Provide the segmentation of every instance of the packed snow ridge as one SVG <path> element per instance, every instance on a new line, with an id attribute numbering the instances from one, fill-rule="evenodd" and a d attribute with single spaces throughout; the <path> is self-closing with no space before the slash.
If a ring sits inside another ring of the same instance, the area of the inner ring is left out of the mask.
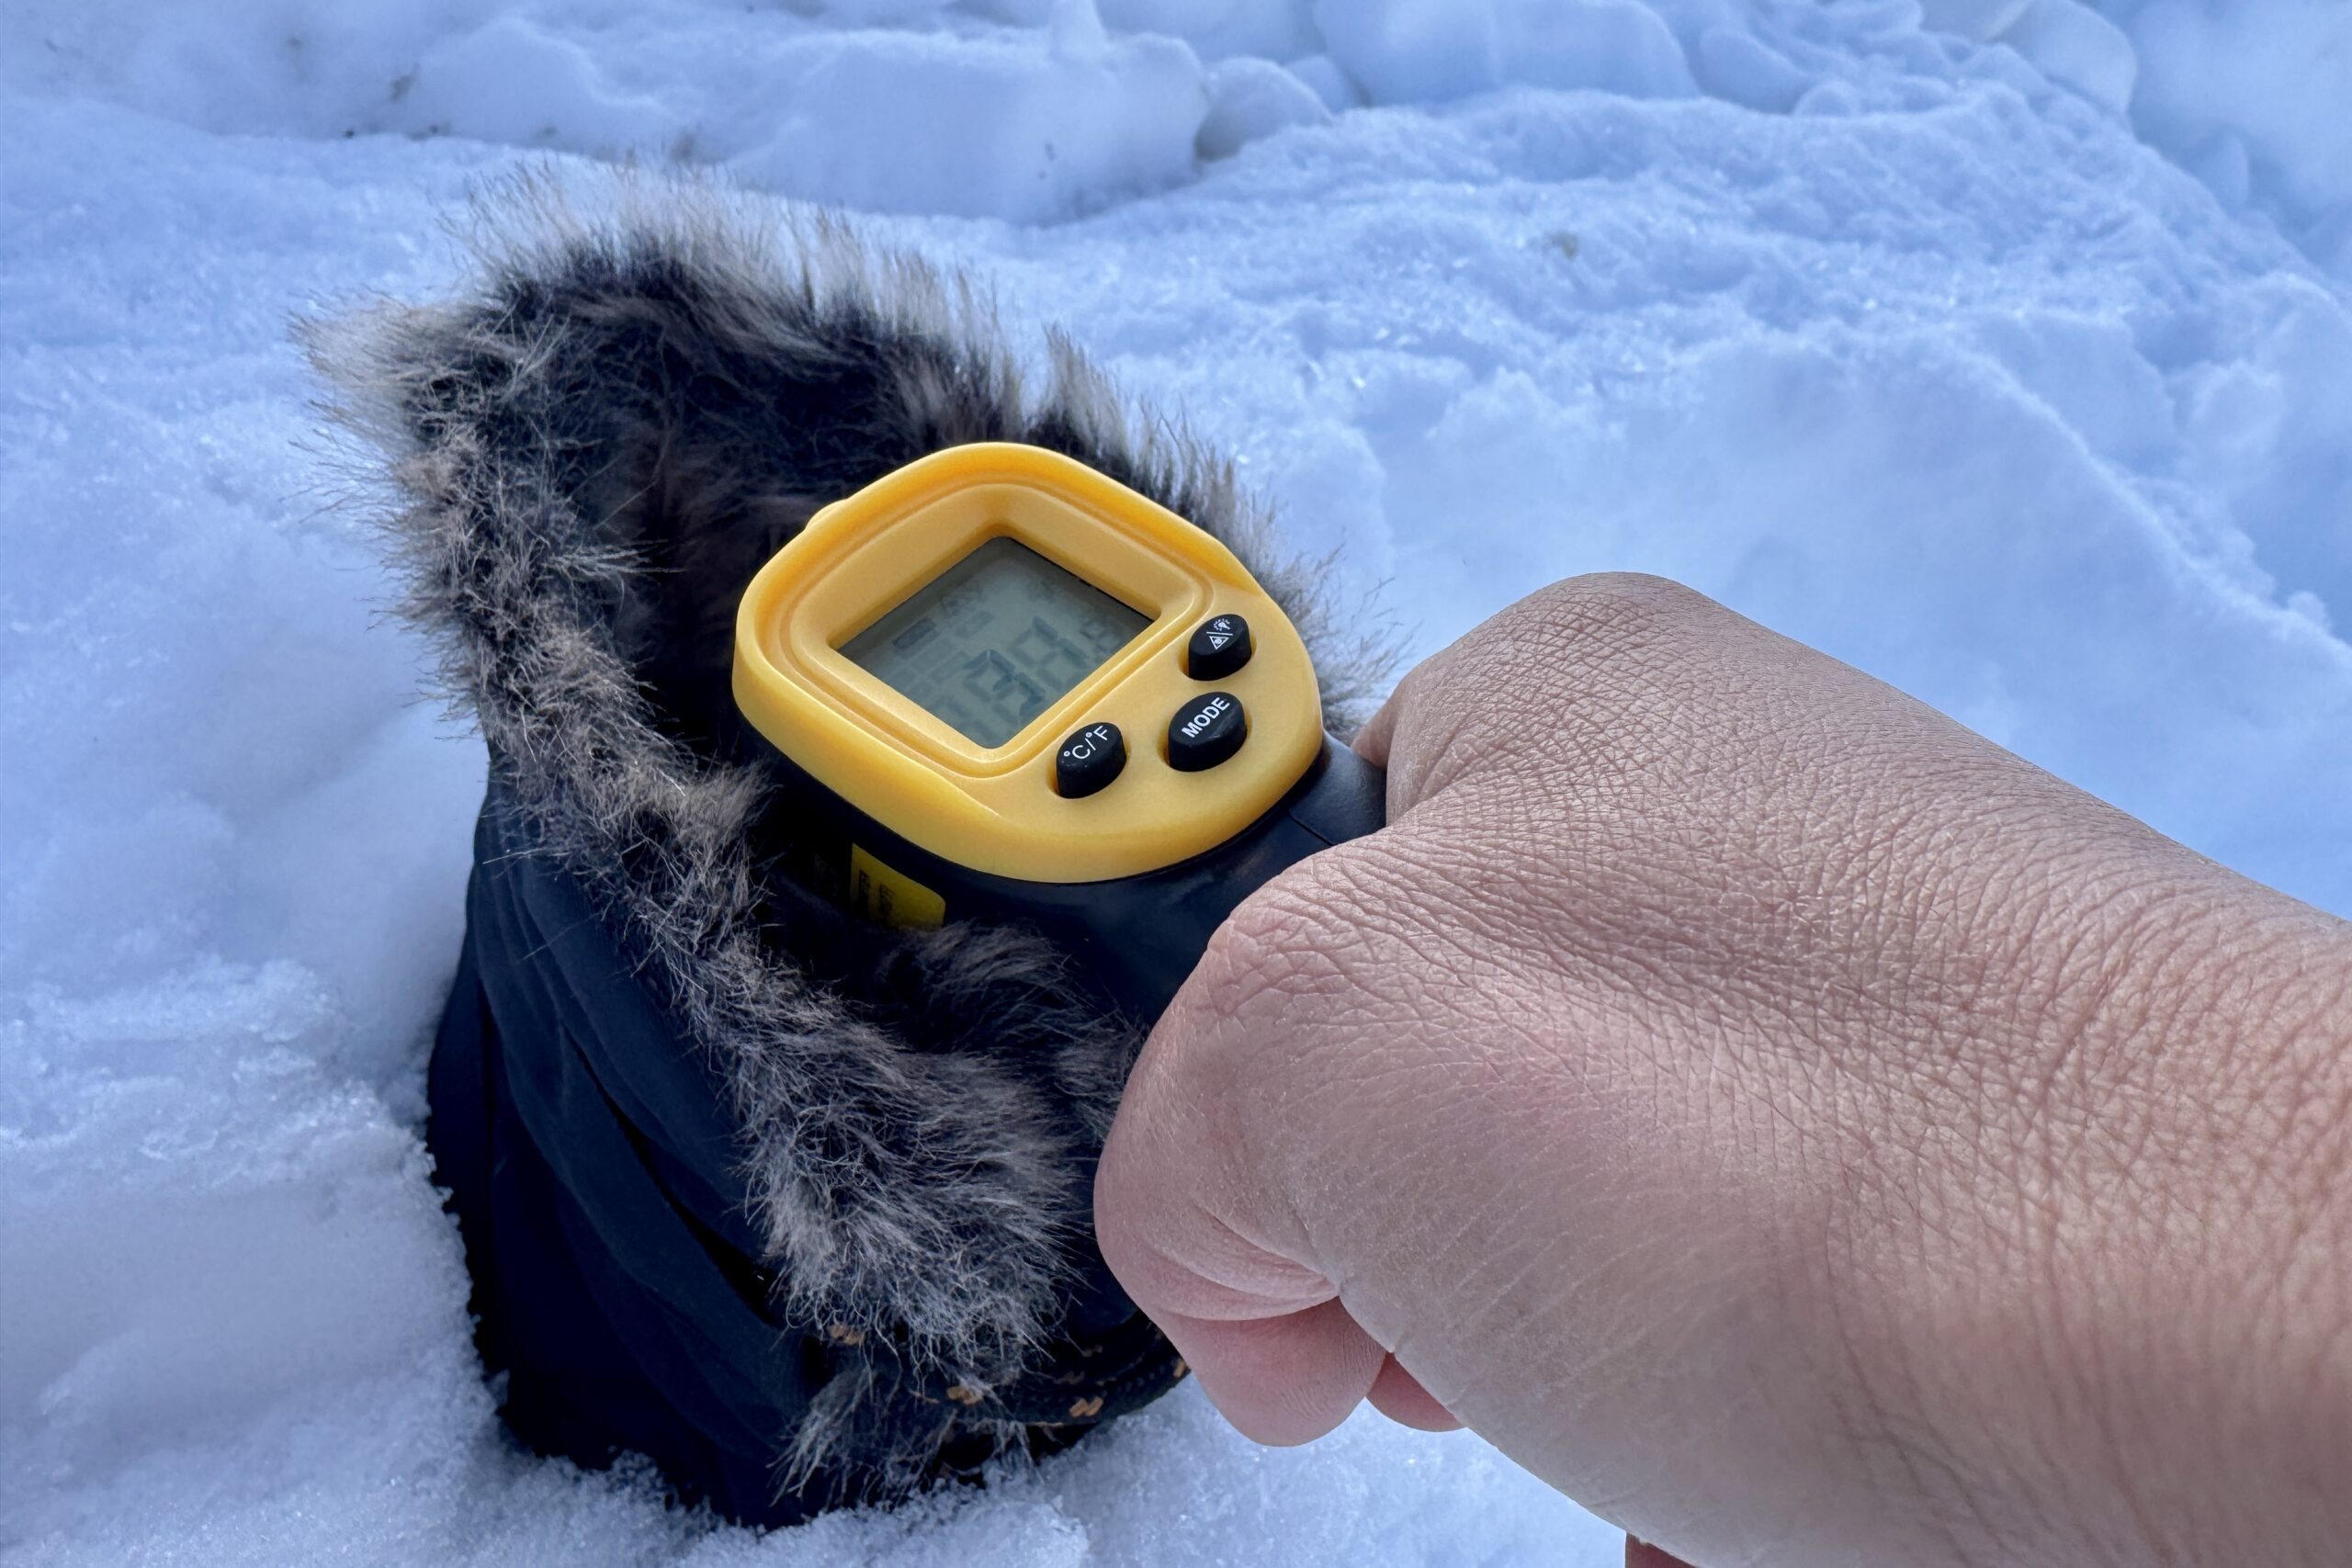
<path id="1" fill-rule="evenodd" d="M 27 0 L 0 51 L 0 80 L 20 88 L 109 99 L 212 130 L 322 137 L 387 133 L 720 164 L 755 184 L 801 196 L 894 210 L 1040 220 L 1175 183 L 1252 141 L 1364 105 L 1439 103 L 1515 85 L 1660 97 L 1706 95 L 1765 112 L 1864 114 L 1889 104 L 1880 66 L 1899 77 L 1939 74 L 1939 60 L 2005 56 L 2132 124 L 2234 209 L 2266 212 L 2339 275 L 2352 264 L 2352 118 L 2342 111 L 2352 66 L 2352 18 L 2339 0 L 870 0 L 746 8 L 680 0 L 616 10 L 564 1 L 433 0 L 407 7 L 293 1 L 265 7 L 89 6 L 68 0 Z"/>

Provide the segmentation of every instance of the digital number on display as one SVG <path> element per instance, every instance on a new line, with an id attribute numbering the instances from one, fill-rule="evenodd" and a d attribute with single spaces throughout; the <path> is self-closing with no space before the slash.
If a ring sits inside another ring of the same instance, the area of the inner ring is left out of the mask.
<path id="1" fill-rule="evenodd" d="M 1149 625 L 1147 617 L 1009 536 L 991 538 L 842 646 L 842 654 L 983 747 L 1000 748 Z"/>

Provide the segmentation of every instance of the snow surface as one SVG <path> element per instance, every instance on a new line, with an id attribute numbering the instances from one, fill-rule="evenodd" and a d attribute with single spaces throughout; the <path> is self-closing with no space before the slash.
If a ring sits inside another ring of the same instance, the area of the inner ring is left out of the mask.
<path id="1" fill-rule="evenodd" d="M 699 0 L 255 1 L 13 0 L 0 42 L 0 1563 L 434 1564 L 1614 1562 L 1615 1535 L 1464 1437 L 1424 1438 L 1365 1416 L 1305 1451 L 1254 1450 L 1188 1390 L 1034 1473 L 889 1516 L 844 1517 L 765 1539 L 660 1510 L 642 1477 L 585 1476 L 503 1446 L 465 1337 L 463 1270 L 417 1144 L 426 1035 L 456 951 L 479 747 L 413 696 L 422 653 L 378 618 L 389 590 L 319 453 L 287 316 L 373 290 L 429 293 L 458 265 L 435 217 L 521 152 L 688 159 L 763 188 L 874 209 L 897 234 L 995 276 L 1016 321 L 1065 321 L 1136 388 L 1182 402 L 1289 516 L 1433 648 L 1518 594 L 1569 571 L 1663 570 L 1880 674 L 2204 851 L 2331 908 L 2352 913 L 2352 6 L 2330 0 L 826 0 L 792 8 Z"/>

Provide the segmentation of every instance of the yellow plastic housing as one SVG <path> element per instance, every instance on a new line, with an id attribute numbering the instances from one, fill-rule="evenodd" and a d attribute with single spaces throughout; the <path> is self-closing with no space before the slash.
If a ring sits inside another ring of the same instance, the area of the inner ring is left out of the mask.
<path id="1" fill-rule="evenodd" d="M 744 716 L 796 764 L 870 818 L 929 852 L 978 872 L 1035 882 L 1081 883 L 1133 876 L 1211 851 L 1264 815 L 1302 777 L 1322 745 L 1319 691 L 1308 654 L 1294 626 L 1227 548 L 1182 518 L 1077 461 L 1031 446 L 991 442 L 951 448 L 910 464 L 823 510 L 756 575 L 739 605 L 732 690 Z M 1152 619 L 1148 627 L 1001 747 L 986 750 L 842 655 L 840 647 L 990 538 L 1006 535 Z M 1232 759 L 1201 773 L 1177 773 L 1165 760 L 1168 724 L 1179 706 L 1214 689 L 1232 693 L 1246 709 L 1249 738 Z M 1055 752 L 1080 726 L 1108 720 L 1123 730 L 1130 759 L 1120 776 L 1097 795 L 1065 800 L 1055 789 Z M 1184 643 L 1202 620 L 1230 612 L 1248 619 L 1256 650 L 1244 668 L 1210 684 L 1191 680 L 1183 668 Z"/>

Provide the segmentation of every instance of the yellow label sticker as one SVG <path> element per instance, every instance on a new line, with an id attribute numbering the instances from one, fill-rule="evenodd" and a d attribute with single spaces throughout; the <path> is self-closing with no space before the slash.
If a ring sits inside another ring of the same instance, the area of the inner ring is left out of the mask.
<path id="1" fill-rule="evenodd" d="M 861 847 L 853 844 L 850 860 L 850 905 L 855 912 L 898 929 L 933 929 L 943 924 L 945 909 L 944 900 L 936 891 L 886 865 Z"/>

